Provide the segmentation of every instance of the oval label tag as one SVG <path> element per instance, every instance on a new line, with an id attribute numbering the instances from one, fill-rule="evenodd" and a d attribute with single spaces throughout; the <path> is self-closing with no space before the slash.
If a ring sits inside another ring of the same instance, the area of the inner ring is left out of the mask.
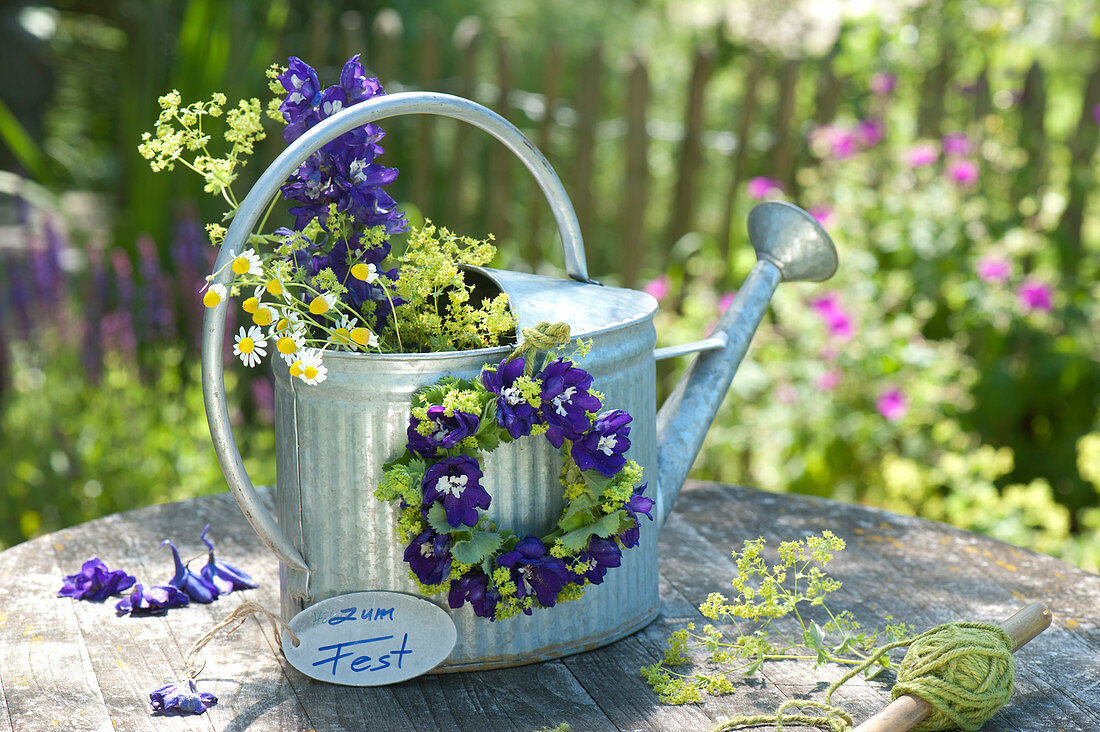
<path id="1" fill-rule="evenodd" d="M 324 600 L 307 608 L 293 617 L 288 624 L 301 643 L 296 648 L 285 630 L 282 636 L 282 647 L 285 657 L 297 670 L 317 680 L 352 686 L 375 686 L 396 683 L 428 672 L 449 656 L 457 640 L 457 631 L 453 620 L 443 609 L 424 599 L 410 595 L 383 591 L 366 591 L 342 595 Z"/>

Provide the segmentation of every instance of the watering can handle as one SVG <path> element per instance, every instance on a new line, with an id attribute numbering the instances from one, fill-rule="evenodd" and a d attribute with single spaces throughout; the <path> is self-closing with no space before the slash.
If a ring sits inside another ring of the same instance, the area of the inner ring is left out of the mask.
<path id="1" fill-rule="evenodd" d="M 373 98 L 347 108 L 321 122 L 303 134 L 283 151 L 260 177 L 241 204 L 227 233 L 214 268 L 214 282 L 227 285 L 232 277 L 228 262 L 239 253 L 270 202 L 290 175 L 311 155 L 324 145 L 351 130 L 385 118 L 408 114 L 429 114 L 449 117 L 469 123 L 488 132 L 507 146 L 528 168 L 548 200 L 558 225 L 563 246 L 566 269 L 571 278 L 589 283 L 579 223 L 563 185 L 547 160 L 517 128 L 502 117 L 479 104 L 456 96 L 426 92 L 405 92 Z M 225 397 L 223 366 L 223 344 L 227 305 L 225 301 L 206 311 L 203 327 L 202 372 L 204 401 L 214 448 L 229 486 L 248 521 L 267 546 L 290 568 L 308 572 L 306 561 L 266 507 L 260 502 L 245 468 L 231 428 Z"/>

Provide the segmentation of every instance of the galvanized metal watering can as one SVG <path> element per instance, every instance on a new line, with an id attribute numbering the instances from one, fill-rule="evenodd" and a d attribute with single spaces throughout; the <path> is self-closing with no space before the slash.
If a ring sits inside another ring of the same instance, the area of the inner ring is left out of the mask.
<path id="1" fill-rule="evenodd" d="M 569 322 L 573 335 L 592 339 L 594 348 L 581 365 L 592 374 L 608 408 L 624 409 L 633 416 L 631 457 L 643 466 L 656 507 L 655 522 L 642 520 L 640 545 L 623 553 L 622 566 L 607 574 L 604 584 L 588 587 L 584 599 L 493 623 L 474 616 L 469 607 L 450 612 L 459 632 L 456 647 L 439 671 L 516 666 L 602 646 L 646 626 L 658 613 L 657 532 L 667 517 L 723 397 L 779 282 L 828 279 L 836 269 L 838 256 L 828 236 L 812 217 L 789 203 L 763 203 L 751 211 L 747 227 L 759 260 L 709 338 L 692 344 L 654 350 L 656 301 L 646 293 L 599 285 L 588 278 L 578 222 L 564 188 L 548 162 L 517 129 L 500 116 L 469 100 L 442 94 L 415 92 L 376 97 L 341 111 L 303 134 L 272 163 L 244 200 L 230 228 L 215 267 L 224 283 L 231 276 L 225 264 L 239 252 L 280 185 L 315 150 L 353 128 L 402 114 L 432 114 L 458 119 L 488 131 L 522 160 L 549 201 L 559 228 L 569 280 L 474 267 L 470 275 L 479 289 L 506 292 L 521 329 L 543 320 Z M 404 450 L 412 391 L 449 374 L 475 379 L 484 365 L 501 361 L 511 347 L 461 352 L 393 355 L 326 353 L 327 381 L 310 387 L 275 369 L 277 461 L 276 516 L 259 500 L 246 473 L 231 428 L 224 395 L 223 344 L 226 304 L 206 311 L 202 359 L 204 398 L 214 445 L 229 486 L 255 531 L 280 560 L 282 614 L 288 619 L 314 602 L 363 589 L 416 593 L 393 532 L 396 515 L 372 494 L 384 463 Z M 489 517 L 520 535 L 542 535 L 554 526 L 563 507 L 559 476 L 560 456 L 545 440 L 527 439 L 505 445 L 483 458 L 483 484 L 493 497 Z M 695 360 L 659 412 L 656 407 L 655 360 L 698 352 Z"/>

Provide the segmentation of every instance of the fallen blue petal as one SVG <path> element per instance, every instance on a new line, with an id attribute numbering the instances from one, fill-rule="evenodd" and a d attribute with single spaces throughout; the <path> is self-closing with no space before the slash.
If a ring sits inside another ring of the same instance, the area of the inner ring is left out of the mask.
<path id="1" fill-rule="evenodd" d="M 150 701 L 154 712 L 160 712 L 166 714 L 202 714 L 210 707 L 218 703 L 217 697 L 210 692 L 197 692 L 194 680 L 190 679 L 184 682 L 166 684 L 150 694 Z"/>
<path id="2" fill-rule="evenodd" d="M 178 551 L 174 544 L 169 540 L 165 540 L 161 546 L 168 545 L 172 551 L 175 565 L 175 574 L 168 583 L 184 592 L 193 601 L 201 603 L 209 603 L 218 598 L 219 592 L 216 586 L 192 571 L 183 564 Z"/>
<path id="3" fill-rule="evenodd" d="M 171 608 L 189 605 L 189 599 L 187 595 L 174 586 L 168 585 L 157 586 L 146 589 L 140 584 L 136 584 L 131 594 L 119 601 L 115 606 L 118 615 L 144 616 L 163 615 Z"/>
<path id="4" fill-rule="evenodd" d="M 216 559 L 212 542 L 207 539 L 208 525 L 203 530 L 201 538 L 208 548 L 208 561 L 201 571 L 201 577 L 221 594 L 227 594 L 236 590 L 251 589 L 258 586 L 249 574 L 229 563 Z"/>
<path id="5" fill-rule="evenodd" d="M 136 578 L 121 570 L 110 571 L 99 558 L 93 557 L 85 561 L 80 572 L 63 578 L 63 587 L 58 591 L 58 596 L 100 602 L 110 596 L 118 594 L 135 584 Z"/>

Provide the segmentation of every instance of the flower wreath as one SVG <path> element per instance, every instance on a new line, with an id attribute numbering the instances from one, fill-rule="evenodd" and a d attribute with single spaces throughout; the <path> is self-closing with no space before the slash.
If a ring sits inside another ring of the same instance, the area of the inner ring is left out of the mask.
<path id="1" fill-rule="evenodd" d="M 601 585 L 608 568 L 621 566 L 621 551 L 639 544 L 639 513 L 650 517 L 654 502 L 644 495 L 641 466 L 627 457 L 631 416 L 620 410 L 600 412 L 602 395 L 592 390 L 592 376 L 575 365 L 574 358 L 586 356 L 591 343 L 580 342 L 573 356 L 552 358 L 550 352 L 569 342 L 569 326 L 563 323 L 540 325 L 523 331 L 524 342 L 498 365 L 486 365 L 477 381 L 447 377 L 414 393 L 406 452 L 385 464 L 375 496 L 384 502 L 398 502 L 401 513 L 394 533 L 404 545 L 410 576 L 425 595 L 447 592 L 449 606 L 456 609 L 469 601 L 476 616 L 497 620 L 582 597 L 586 584 Z M 561 477 L 566 505 L 553 529 L 543 537 L 520 536 L 495 524 L 484 513 L 493 498 L 481 485 L 480 453 L 492 452 L 499 444 L 540 434 L 563 453 Z M 534 366 L 541 352 L 543 365 L 536 371 Z"/>

